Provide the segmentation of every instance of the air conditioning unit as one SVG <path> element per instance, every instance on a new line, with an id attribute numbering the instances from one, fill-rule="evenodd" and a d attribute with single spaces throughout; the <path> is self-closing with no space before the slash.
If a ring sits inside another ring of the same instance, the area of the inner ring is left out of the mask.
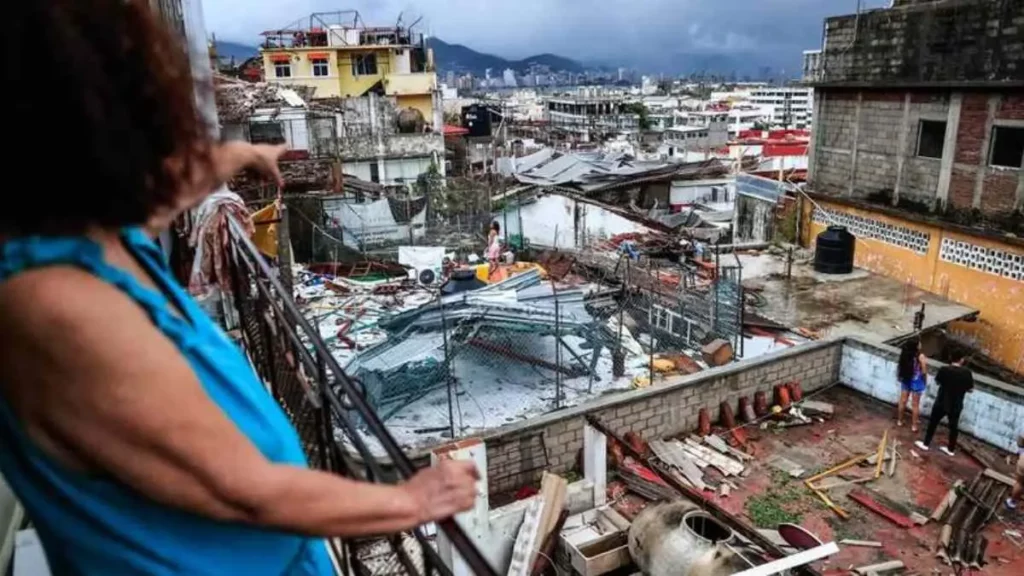
<path id="1" fill-rule="evenodd" d="M 423 268 L 415 270 L 416 279 L 419 284 L 425 286 L 435 286 L 439 284 L 441 279 L 441 274 L 437 270 L 430 268 Z"/>

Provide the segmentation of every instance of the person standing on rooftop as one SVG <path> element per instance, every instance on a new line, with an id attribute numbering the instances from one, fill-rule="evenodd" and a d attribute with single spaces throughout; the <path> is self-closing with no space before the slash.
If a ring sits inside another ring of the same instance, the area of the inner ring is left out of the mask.
<path id="1" fill-rule="evenodd" d="M 281 183 L 276 161 L 284 148 L 211 142 L 196 109 L 191 77 L 184 51 L 151 11 L 147 0 L 26 0 L 5 7 L 4 85 L 24 90 L 10 101 L 9 131 L 18 136 L 7 165 L 29 170 L 45 161 L 53 166 L 28 189 L 7 188 L 19 197 L 0 211 L 0 469 L 40 534 L 53 574 L 110 575 L 172 574 L 333 575 L 323 539 L 393 533 L 447 517 L 474 505 L 477 473 L 470 463 L 447 461 L 396 486 L 375 485 L 309 469 L 297 433 L 235 344 L 231 342 L 176 282 L 152 237 L 242 169 L 253 169 Z"/>
<path id="2" fill-rule="evenodd" d="M 918 448 L 925 451 L 929 450 L 930 445 L 939 424 L 944 417 L 948 419 L 949 434 L 947 445 L 940 448 L 944 453 L 951 456 L 955 453 L 959 422 L 966 394 L 973 390 L 974 382 L 972 371 L 964 366 L 967 359 L 965 354 L 958 354 L 950 365 L 940 368 L 935 377 L 938 389 L 923 442 L 919 440 L 914 443 Z"/>
<path id="3" fill-rule="evenodd" d="M 915 337 L 907 341 L 902 345 L 897 367 L 897 375 L 901 388 L 901 393 L 897 410 L 897 426 L 903 426 L 905 409 L 909 399 L 911 403 L 912 416 L 911 421 L 912 431 L 916 433 L 918 429 L 921 396 L 925 392 L 927 385 L 927 360 L 921 349 L 921 344 L 919 339 Z"/>

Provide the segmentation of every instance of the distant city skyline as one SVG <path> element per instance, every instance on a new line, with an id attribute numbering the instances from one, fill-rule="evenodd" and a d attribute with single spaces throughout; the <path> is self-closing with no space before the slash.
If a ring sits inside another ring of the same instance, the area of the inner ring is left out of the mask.
<path id="1" fill-rule="evenodd" d="M 313 12 L 355 8 L 370 25 L 393 25 L 401 13 L 404 25 L 420 18 L 419 31 L 480 51 L 511 59 L 549 52 L 590 64 L 632 67 L 654 72 L 673 72 L 678 60 L 694 54 L 732 56 L 755 59 L 759 65 L 791 68 L 796 72 L 802 50 L 820 47 L 823 17 L 856 12 L 858 0 L 718 0 L 712 3 L 701 0 L 519 0 L 515 2 L 492 0 L 352 0 L 340 3 L 336 0 L 309 0 L 302 2 L 282 2 L 275 0 L 207 0 L 204 5 L 208 29 L 222 39 L 255 45 L 260 31 L 286 26 Z M 860 0 L 862 9 L 887 6 L 890 0 Z"/>

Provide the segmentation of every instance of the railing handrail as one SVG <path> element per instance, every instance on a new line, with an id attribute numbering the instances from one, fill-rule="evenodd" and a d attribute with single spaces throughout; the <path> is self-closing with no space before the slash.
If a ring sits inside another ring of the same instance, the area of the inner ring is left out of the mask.
<path id="1" fill-rule="evenodd" d="M 264 276 L 275 291 L 284 296 L 274 306 L 282 306 L 284 312 L 291 316 L 305 334 L 317 357 L 334 377 L 334 384 L 339 385 L 354 411 L 358 414 L 389 457 L 392 464 L 403 479 L 409 479 L 417 472 L 411 461 L 391 435 L 357 387 L 340 366 L 319 335 L 295 304 L 291 294 L 284 288 L 267 263 L 261 256 L 244 229 L 233 216 L 228 215 L 229 235 Z M 481 576 L 497 576 L 495 571 L 459 525 L 451 517 L 435 523 L 440 531 L 444 533 L 474 574 Z M 316 378 L 321 396 L 327 399 L 333 414 L 351 433 L 353 444 L 367 465 L 373 468 L 378 467 L 376 459 L 359 436 L 358 430 L 352 424 L 342 400 L 321 378 Z M 416 530 L 417 539 L 423 542 L 421 534 Z"/>

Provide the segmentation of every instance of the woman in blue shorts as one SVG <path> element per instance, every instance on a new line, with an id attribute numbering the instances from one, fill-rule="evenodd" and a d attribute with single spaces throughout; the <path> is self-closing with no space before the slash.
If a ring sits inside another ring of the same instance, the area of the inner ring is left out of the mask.
<path id="1" fill-rule="evenodd" d="M 901 387 L 901 393 L 897 411 L 897 426 L 903 426 L 903 417 L 908 399 L 912 399 L 912 416 L 911 425 L 914 432 L 918 432 L 918 424 L 921 398 L 926 389 L 927 381 L 927 375 L 926 358 L 921 351 L 920 339 L 914 338 L 904 343 L 902 347 L 897 369 L 897 374 Z"/>

